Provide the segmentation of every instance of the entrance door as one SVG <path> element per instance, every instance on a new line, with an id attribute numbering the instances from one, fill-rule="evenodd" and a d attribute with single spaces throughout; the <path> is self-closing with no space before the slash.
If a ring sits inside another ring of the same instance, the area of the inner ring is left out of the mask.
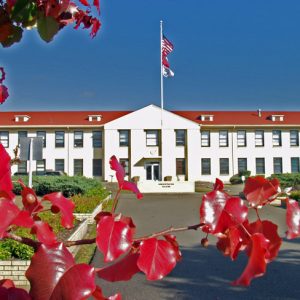
<path id="1" fill-rule="evenodd" d="M 152 163 L 148 163 L 145 165 L 146 173 L 146 180 L 155 180 L 155 181 L 160 179 L 160 164 L 157 162 L 150 162 Z"/>

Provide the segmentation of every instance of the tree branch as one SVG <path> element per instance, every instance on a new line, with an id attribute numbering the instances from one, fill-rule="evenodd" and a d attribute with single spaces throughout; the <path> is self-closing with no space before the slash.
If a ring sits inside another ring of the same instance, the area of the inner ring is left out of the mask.
<path id="1" fill-rule="evenodd" d="M 33 247 L 35 251 L 37 250 L 41 243 L 32 239 L 24 237 L 19 236 L 12 233 L 8 233 L 7 231 L 5 239 L 9 238 L 16 241 L 29 246 Z"/>
<path id="2" fill-rule="evenodd" d="M 205 225 L 204 223 L 200 223 L 193 225 L 184 227 L 174 228 L 173 226 L 167 229 L 151 234 L 147 236 L 142 237 L 135 239 L 133 239 L 133 242 L 137 242 L 145 240 L 149 238 L 152 238 L 167 234 L 172 233 L 190 230 L 196 230 Z M 96 242 L 96 238 L 91 238 L 93 239 L 85 239 L 72 241 L 68 241 L 64 242 L 64 245 L 67 247 L 75 246 L 79 245 L 92 244 Z"/>
<path id="3" fill-rule="evenodd" d="M 205 225 L 204 223 L 201 223 L 197 224 L 184 227 L 175 228 L 172 226 L 168 228 L 158 232 L 151 234 L 147 236 L 142 237 L 132 240 L 135 242 L 139 242 L 150 238 L 154 238 L 159 236 L 168 234 L 178 232 L 190 230 L 197 230 Z"/>

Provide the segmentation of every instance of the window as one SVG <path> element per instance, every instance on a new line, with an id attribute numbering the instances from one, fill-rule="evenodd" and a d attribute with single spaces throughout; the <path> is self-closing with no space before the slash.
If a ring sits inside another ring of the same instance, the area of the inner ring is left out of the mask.
<path id="1" fill-rule="evenodd" d="M 229 159 L 227 158 L 220 158 L 220 175 L 229 175 Z"/>
<path id="2" fill-rule="evenodd" d="M 146 133 L 146 146 L 158 146 L 158 130 L 147 130 Z"/>
<path id="3" fill-rule="evenodd" d="M 176 175 L 186 175 L 186 171 L 185 158 L 176 158 Z"/>
<path id="4" fill-rule="evenodd" d="M 255 145 L 256 147 L 260 147 L 264 146 L 264 131 L 262 130 L 256 130 L 255 133 Z"/>
<path id="5" fill-rule="evenodd" d="M 93 159 L 93 175 L 94 177 L 98 176 L 102 176 L 102 159 Z"/>
<path id="6" fill-rule="evenodd" d="M 247 170 L 247 158 L 238 158 L 238 171 L 239 173 Z"/>
<path id="7" fill-rule="evenodd" d="M 119 133 L 119 145 L 122 146 L 129 146 L 129 130 L 120 130 Z"/>
<path id="8" fill-rule="evenodd" d="M 93 131 L 92 135 L 93 143 L 93 148 L 102 148 L 102 131 Z"/>
<path id="9" fill-rule="evenodd" d="M 21 173 L 27 173 L 27 161 L 21 161 L 18 165 L 18 172 Z"/>
<path id="10" fill-rule="evenodd" d="M 272 135 L 273 133 L 273 139 L 272 137 L 273 145 L 274 146 L 280 146 L 282 145 L 281 136 L 281 131 L 279 130 L 273 130 Z"/>
<path id="11" fill-rule="evenodd" d="M 256 174 L 265 174 L 265 159 L 263 158 L 256 158 Z"/>
<path id="12" fill-rule="evenodd" d="M 176 130 L 176 146 L 185 146 L 186 142 L 186 135 L 185 130 Z"/>
<path id="13" fill-rule="evenodd" d="M 18 144 L 20 144 L 20 139 L 24 137 L 27 137 L 27 131 L 18 131 Z"/>
<path id="14" fill-rule="evenodd" d="M 55 134 L 55 147 L 60 148 L 64 147 L 64 135 L 65 135 L 64 131 L 56 131 Z"/>
<path id="15" fill-rule="evenodd" d="M 74 159 L 74 176 L 83 176 L 83 159 Z"/>
<path id="16" fill-rule="evenodd" d="M 0 142 L 3 146 L 4 148 L 8 148 L 9 146 L 9 135 L 8 131 L 0 131 Z"/>
<path id="17" fill-rule="evenodd" d="M 238 130 L 237 133 L 237 146 L 240 147 L 245 147 L 247 142 L 246 141 L 246 131 L 242 130 Z"/>
<path id="18" fill-rule="evenodd" d="M 291 173 L 298 173 L 300 172 L 299 157 L 291 157 Z"/>
<path id="19" fill-rule="evenodd" d="M 228 131 L 220 131 L 219 134 L 219 146 L 222 147 L 228 147 Z"/>
<path id="20" fill-rule="evenodd" d="M 204 175 L 211 175 L 211 159 L 209 158 L 202 158 L 201 161 L 201 174 Z"/>
<path id="21" fill-rule="evenodd" d="M 36 175 L 44 175 L 46 168 L 46 163 L 45 159 L 41 159 L 43 160 L 37 160 L 36 163 Z"/>
<path id="22" fill-rule="evenodd" d="M 43 139 L 43 146 L 45 149 L 46 145 L 46 132 L 44 131 L 37 131 L 37 137 L 42 137 Z"/>
<path id="23" fill-rule="evenodd" d="M 55 171 L 60 171 L 64 172 L 65 171 L 64 166 L 64 159 L 55 159 Z"/>
<path id="24" fill-rule="evenodd" d="M 282 172 L 282 158 L 280 157 L 275 157 L 277 158 L 273 158 L 273 162 L 274 174 L 281 174 Z"/>
<path id="25" fill-rule="evenodd" d="M 202 131 L 201 134 L 201 146 L 204 147 L 210 147 L 210 131 Z"/>
<path id="26" fill-rule="evenodd" d="M 83 132 L 81 131 L 74 131 L 74 147 L 76 148 L 83 147 Z"/>
<path id="27" fill-rule="evenodd" d="M 291 130 L 290 133 L 290 146 L 299 146 L 299 134 L 298 130 Z"/>
<path id="28" fill-rule="evenodd" d="M 127 159 L 120 159 L 120 163 L 123 167 L 125 171 L 125 174 L 128 175 L 129 175 L 129 160 Z"/>

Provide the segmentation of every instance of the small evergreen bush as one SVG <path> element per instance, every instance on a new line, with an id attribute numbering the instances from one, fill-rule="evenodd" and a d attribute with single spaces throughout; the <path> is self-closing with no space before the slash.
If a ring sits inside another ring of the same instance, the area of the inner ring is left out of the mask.
<path id="1" fill-rule="evenodd" d="M 295 200 L 300 201 L 300 191 L 292 191 L 290 195 L 290 198 Z"/>
<path id="2" fill-rule="evenodd" d="M 250 178 L 251 172 L 252 171 L 244 170 L 246 171 L 241 171 L 237 174 L 233 175 L 230 179 L 230 183 L 233 184 L 239 184 L 243 183 L 242 178 L 243 175 L 245 177 L 245 181 L 249 176 Z"/>
<path id="3" fill-rule="evenodd" d="M 270 178 L 276 178 L 280 181 L 280 185 L 282 189 L 286 188 L 287 187 L 296 187 L 300 185 L 300 173 L 285 173 L 281 174 L 272 174 Z"/>

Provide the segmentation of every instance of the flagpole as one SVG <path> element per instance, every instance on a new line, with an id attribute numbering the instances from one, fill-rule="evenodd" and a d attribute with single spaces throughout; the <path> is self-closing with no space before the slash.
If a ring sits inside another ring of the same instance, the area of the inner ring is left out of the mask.
<path id="1" fill-rule="evenodd" d="M 163 60 L 162 54 L 162 50 L 163 32 L 163 22 L 161 19 L 160 24 L 160 57 L 161 75 L 161 128 L 163 125 L 163 116 L 164 102 L 164 98 L 163 81 L 163 67 L 162 58 Z"/>

